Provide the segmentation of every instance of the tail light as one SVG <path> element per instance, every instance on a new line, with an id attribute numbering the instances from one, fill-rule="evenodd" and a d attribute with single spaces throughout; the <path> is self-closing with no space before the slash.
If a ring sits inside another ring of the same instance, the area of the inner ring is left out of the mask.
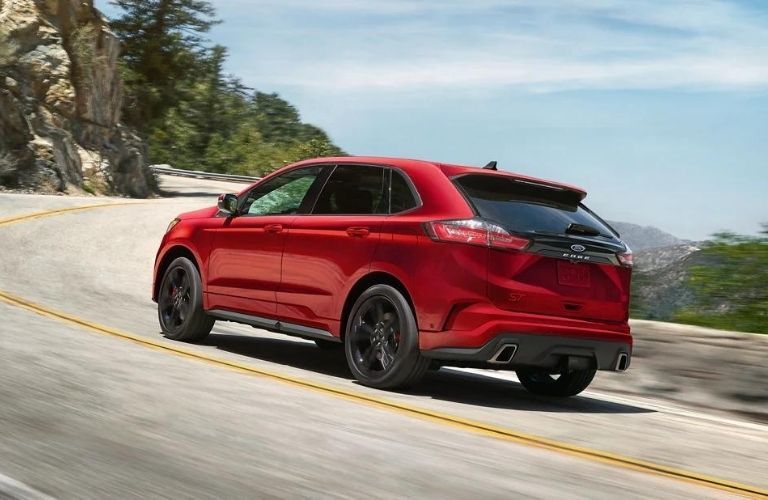
<path id="1" fill-rule="evenodd" d="M 512 235 L 500 226 L 489 222 L 475 219 L 463 220 L 437 221 L 425 223 L 425 229 L 430 238 L 436 241 L 462 243 L 501 249 L 523 250 L 529 246 L 531 240 Z"/>
<path id="2" fill-rule="evenodd" d="M 617 253 L 617 257 L 620 264 L 625 267 L 633 267 L 633 253 L 629 250 L 622 253 Z"/>

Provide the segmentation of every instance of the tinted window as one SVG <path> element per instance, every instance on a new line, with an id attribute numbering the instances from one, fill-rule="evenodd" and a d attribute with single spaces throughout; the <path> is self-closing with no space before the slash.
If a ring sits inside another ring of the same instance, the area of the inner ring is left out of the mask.
<path id="1" fill-rule="evenodd" d="M 405 178 L 398 172 L 393 170 L 391 175 L 390 206 L 390 213 L 398 213 L 416 207 L 418 203 L 412 190 Z"/>
<path id="2" fill-rule="evenodd" d="M 329 178 L 316 203 L 313 213 L 318 214 L 380 214 L 387 213 L 387 200 L 384 194 L 384 169 L 379 167 L 347 165 L 339 165 Z"/>
<path id="3" fill-rule="evenodd" d="M 492 175 L 466 175 L 453 180 L 467 195 L 481 217 L 497 222 L 510 231 L 547 233 L 563 235 L 572 224 L 586 226 L 595 230 L 602 236 L 612 238 L 616 237 L 609 228 L 579 203 L 580 195 L 568 190 L 551 188 L 533 183 Z"/>
<path id="4" fill-rule="evenodd" d="M 292 170 L 255 187 L 247 196 L 241 208 L 241 213 L 251 215 L 263 215 L 292 214 L 298 211 L 308 191 L 324 167 L 316 166 Z"/>

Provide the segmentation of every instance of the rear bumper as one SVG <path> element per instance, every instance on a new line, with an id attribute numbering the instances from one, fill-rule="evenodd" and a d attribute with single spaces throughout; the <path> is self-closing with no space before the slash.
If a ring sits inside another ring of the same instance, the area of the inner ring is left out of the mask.
<path id="1" fill-rule="evenodd" d="M 599 370 L 620 370 L 628 367 L 632 351 L 632 338 L 628 323 L 611 323 L 581 319 L 574 317 L 541 315 L 502 310 L 490 304 L 475 304 L 462 310 L 449 319 L 444 331 L 420 331 L 419 346 L 423 355 L 453 365 L 516 369 L 523 366 L 555 367 L 564 361 L 575 364 L 586 362 Z M 515 353 L 508 362 L 500 363 L 495 362 L 500 349 L 506 344 L 517 347 Z M 619 363 L 622 353 L 626 357 Z"/>
<path id="2" fill-rule="evenodd" d="M 628 369 L 631 359 L 631 342 L 586 339 L 569 336 L 520 333 L 505 333 L 494 338 L 478 348 L 460 348 L 446 347 L 421 351 L 423 356 L 440 361 L 447 365 L 471 367 L 503 369 L 514 369 L 522 367 L 534 367 L 555 368 L 566 362 L 573 368 L 595 368 L 599 370 L 622 371 Z"/>

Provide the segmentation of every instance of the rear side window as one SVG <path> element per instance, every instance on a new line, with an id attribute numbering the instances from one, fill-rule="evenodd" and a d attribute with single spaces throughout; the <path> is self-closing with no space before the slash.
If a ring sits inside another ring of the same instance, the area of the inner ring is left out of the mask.
<path id="1" fill-rule="evenodd" d="M 481 217 L 493 221 L 514 232 L 551 234 L 562 235 L 577 232 L 583 234 L 593 230 L 601 236 L 615 239 L 615 234 L 604 223 L 581 204 L 579 195 L 569 190 L 552 188 L 533 183 L 495 175 L 466 175 L 454 179 L 454 183 L 465 193 Z"/>
<path id="2" fill-rule="evenodd" d="M 417 200 L 411 188 L 403 175 L 396 171 L 392 170 L 391 177 L 390 202 L 391 206 L 390 213 L 399 213 L 416 207 L 418 204 Z"/>
<path id="3" fill-rule="evenodd" d="M 383 214 L 387 213 L 388 197 L 384 196 L 385 178 L 385 169 L 380 167 L 351 165 L 340 165 L 334 170 L 320 194 L 313 210 L 313 214 L 348 215 Z"/>

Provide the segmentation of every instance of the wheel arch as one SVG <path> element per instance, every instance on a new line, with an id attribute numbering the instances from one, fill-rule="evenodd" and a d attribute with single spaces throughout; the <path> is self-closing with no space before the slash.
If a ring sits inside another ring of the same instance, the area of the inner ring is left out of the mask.
<path id="1" fill-rule="evenodd" d="M 343 339 L 346 332 L 346 324 L 353 305 L 359 296 L 366 290 L 372 286 L 382 284 L 391 286 L 401 292 L 411 308 L 418 327 L 418 316 L 410 293 L 402 281 L 395 276 L 389 273 L 381 271 L 375 271 L 367 274 L 362 277 L 352 286 L 347 294 L 342 310 L 339 326 L 339 336 Z"/>
<path id="2" fill-rule="evenodd" d="M 158 294 L 162 279 L 168 267 L 176 258 L 183 257 L 189 258 L 199 273 L 203 276 L 197 255 L 187 246 L 179 244 L 175 244 L 166 250 L 162 256 L 156 268 L 154 283 L 152 293 L 152 300 L 157 301 Z M 203 288 L 205 288 L 205 281 L 203 278 Z"/>

